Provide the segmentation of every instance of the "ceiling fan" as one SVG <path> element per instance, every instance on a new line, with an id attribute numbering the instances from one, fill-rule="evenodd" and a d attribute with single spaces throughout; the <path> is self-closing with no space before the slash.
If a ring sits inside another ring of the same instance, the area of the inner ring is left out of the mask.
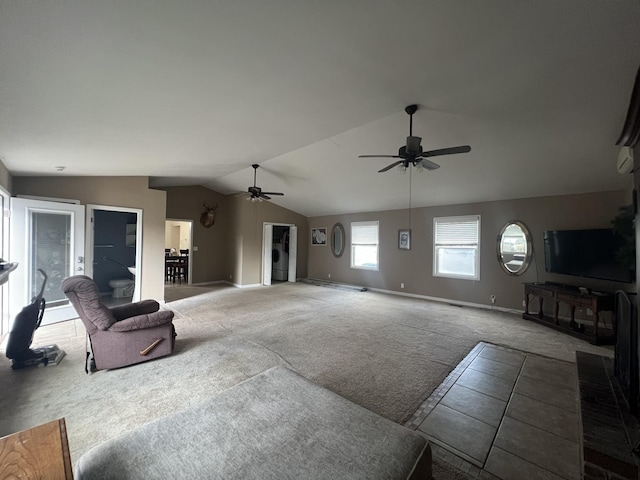
<path id="1" fill-rule="evenodd" d="M 274 195 L 283 196 L 283 193 L 275 192 L 263 192 L 261 188 L 256 186 L 256 173 L 259 166 L 258 164 L 253 164 L 252 166 L 254 170 L 254 185 L 247 188 L 250 195 L 246 199 L 253 202 L 258 201 L 269 200 L 272 198 L 268 195 Z"/>
<path id="2" fill-rule="evenodd" d="M 441 166 L 431 161 L 426 157 L 432 157 L 444 155 L 464 153 L 470 152 L 471 148 L 467 145 L 440 149 L 423 152 L 421 144 L 422 137 L 417 137 L 412 135 L 412 119 L 413 115 L 418 109 L 418 105 L 410 105 L 405 108 L 405 112 L 410 116 L 410 131 L 405 145 L 400 148 L 397 155 L 359 155 L 359 158 L 398 158 L 399 160 L 392 163 L 379 171 L 379 173 L 385 172 L 396 166 L 401 166 L 404 170 L 411 165 L 424 167 L 428 170 L 435 170 Z"/>

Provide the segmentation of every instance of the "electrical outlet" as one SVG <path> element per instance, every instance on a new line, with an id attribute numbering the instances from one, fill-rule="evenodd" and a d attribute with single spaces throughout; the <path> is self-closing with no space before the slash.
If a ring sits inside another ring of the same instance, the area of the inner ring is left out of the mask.
<path id="1" fill-rule="evenodd" d="M 491 305 L 494 306 L 495 306 L 496 302 L 496 295 L 492 294 L 490 297 Z"/>
<path id="2" fill-rule="evenodd" d="M 329 278 L 331 278 L 331 274 L 329 272 L 328 277 Z"/>
<path id="3" fill-rule="evenodd" d="M 405 288 L 405 284 L 403 283 L 401 283 L 400 286 L 401 289 L 404 289 Z"/>

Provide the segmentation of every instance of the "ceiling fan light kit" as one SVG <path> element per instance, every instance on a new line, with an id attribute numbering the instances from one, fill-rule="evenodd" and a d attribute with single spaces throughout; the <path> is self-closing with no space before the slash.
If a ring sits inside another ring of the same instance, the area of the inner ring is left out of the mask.
<path id="1" fill-rule="evenodd" d="M 410 118 L 410 130 L 404 146 L 400 147 L 397 155 L 359 155 L 359 158 L 396 158 L 401 159 L 392 163 L 378 172 L 380 173 L 385 172 L 397 166 L 400 171 L 405 172 L 408 167 L 412 165 L 420 171 L 424 168 L 431 171 L 440 168 L 440 165 L 427 159 L 427 157 L 464 153 L 471 152 L 471 147 L 467 145 L 428 151 L 424 152 L 421 143 L 422 137 L 413 136 L 412 131 L 413 115 L 418 109 L 418 105 L 409 105 L 404 109 Z"/>

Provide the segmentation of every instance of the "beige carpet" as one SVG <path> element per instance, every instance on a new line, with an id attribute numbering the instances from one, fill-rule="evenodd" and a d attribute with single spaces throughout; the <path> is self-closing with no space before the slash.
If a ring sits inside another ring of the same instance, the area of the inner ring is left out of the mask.
<path id="1" fill-rule="evenodd" d="M 201 294 L 167 304 L 176 312 L 175 326 L 178 334 L 175 353 L 171 356 L 128 368 L 85 375 L 83 370 L 84 350 L 83 328 L 79 321 L 38 329 L 34 345 L 43 345 L 40 339 L 55 342 L 68 353 L 59 366 L 13 371 L 8 366 L 0 370 L 0 436 L 62 417 L 66 418 L 73 462 L 89 448 L 124 431 L 197 403 L 211 395 L 275 365 L 287 366 L 315 382 L 400 424 L 407 419 L 469 351 L 481 340 L 572 362 L 576 348 L 608 356 L 610 349 L 595 347 L 566 335 L 521 319 L 516 315 L 471 308 L 465 308 L 372 292 L 359 292 L 289 283 L 275 286 L 241 289 L 224 286 L 203 289 Z M 445 466 L 439 478 L 457 478 Z"/>

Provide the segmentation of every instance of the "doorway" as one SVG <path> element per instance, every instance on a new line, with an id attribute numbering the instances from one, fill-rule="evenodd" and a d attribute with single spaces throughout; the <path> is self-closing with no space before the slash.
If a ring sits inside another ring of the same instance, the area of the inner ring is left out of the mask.
<path id="1" fill-rule="evenodd" d="M 12 319 L 42 291 L 47 304 L 41 324 L 46 325 L 78 317 L 75 310 L 61 289 L 61 283 L 66 277 L 85 273 L 85 207 L 76 203 L 68 203 L 28 198 L 11 197 L 10 240 L 11 260 L 19 264 L 11 279 L 11 293 L 9 303 L 9 314 Z"/>
<path id="2" fill-rule="evenodd" d="M 182 257 L 179 259 L 184 261 L 186 256 L 186 273 L 179 283 L 183 280 L 189 285 L 192 283 L 192 253 L 193 249 L 192 242 L 192 237 L 193 221 L 185 219 L 167 219 L 165 222 L 165 257 Z M 165 282 L 175 283 L 176 277 L 169 275 L 165 271 Z"/>
<path id="3" fill-rule="evenodd" d="M 271 285 L 275 282 L 296 282 L 297 260 L 297 227 L 292 224 L 285 224 L 267 223 L 265 222 L 263 226 L 263 248 L 262 285 Z"/>
<path id="4" fill-rule="evenodd" d="M 102 297 L 103 303 L 112 306 L 139 301 L 141 288 L 141 249 L 142 209 L 94 205 L 87 205 L 88 236 L 87 245 L 87 275 L 93 278 Z"/>
<path id="5" fill-rule="evenodd" d="M 272 239 L 272 284 L 279 282 L 284 282 L 288 281 L 289 251 L 289 238 L 290 226 L 274 225 Z"/>

